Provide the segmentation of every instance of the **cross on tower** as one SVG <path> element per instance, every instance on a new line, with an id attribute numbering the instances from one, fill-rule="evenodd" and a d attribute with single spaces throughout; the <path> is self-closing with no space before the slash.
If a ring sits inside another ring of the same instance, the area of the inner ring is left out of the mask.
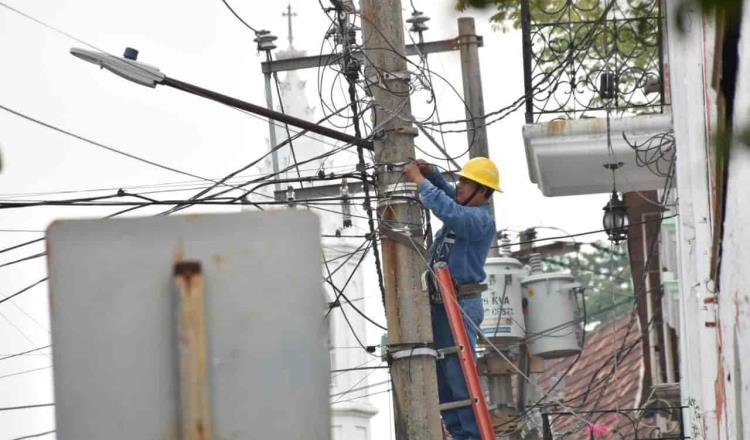
<path id="1" fill-rule="evenodd" d="M 292 21 L 292 17 L 296 17 L 298 15 L 296 12 L 292 12 L 291 5 L 291 1 L 289 1 L 287 8 L 287 12 L 283 12 L 281 15 L 288 18 L 288 39 L 290 47 L 293 47 L 293 38 Z"/>

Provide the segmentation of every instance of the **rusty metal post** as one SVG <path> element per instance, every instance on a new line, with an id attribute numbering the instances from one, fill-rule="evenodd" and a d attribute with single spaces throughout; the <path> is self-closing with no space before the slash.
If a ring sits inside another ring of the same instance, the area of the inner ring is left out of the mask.
<path id="1" fill-rule="evenodd" d="M 210 396 L 208 379 L 203 282 L 203 277 L 200 262 L 176 262 L 174 269 L 174 279 L 177 289 L 178 316 L 177 331 L 177 341 L 179 349 L 181 418 L 181 440 L 212 440 L 212 425 Z"/>
<path id="2" fill-rule="evenodd" d="M 370 65 L 365 68 L 365 78 L 376 102 L 374 124 L 383 134 L 374 141 L 375 163 L 400 163 L 414 157 L 414 141 L 417 131 L 410 122 L 412 118 L 409 91 L 409 75 L 406 63 L 401 0 L 362 0 L 360 4 L 364 45 Z M 414 248 L 383 236 L 382 241 L 385 300 L 389 345 L 394 346 L 431 346 L 433 342 L 429 298 L 421 287 L 421 273 L 428 269 L 424 260 Z M 402 419 L 405 432 L 397 433 L 399 440 L 442 440 L 442 433 L 439 411 L 434 356 L 403 356 L 391 362 L 394 398 Z M 401 233 L 409 233 L 415 243 L 422 243 L 421 208 L 416 204 L 394 199 L 380 203 L 378 207 L 382 227 L 397 229 Z M 381 169 L 377 176 L 380 194 L 409 191 L 414 188 L 404 184 L 401 172 Z"/>

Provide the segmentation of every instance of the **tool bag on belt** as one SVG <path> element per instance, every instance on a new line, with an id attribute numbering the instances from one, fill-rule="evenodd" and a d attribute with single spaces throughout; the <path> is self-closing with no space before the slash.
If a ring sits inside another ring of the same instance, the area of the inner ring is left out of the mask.
<path id="1" fill-rule="evenodd" d="M 448 232 L 442 242 L 436 244 L 437 248 L 431 254 L 430 267 L 433 267 L 436 262 L 441 261 L 448 262 L 448 257 L 455 241 L 455 234 L 452 232 Z M 454 282 L 458 299 L 480 298 L 482 292 L 488 288 L 487 284 L 480 283 L 457 284 Z M 442 298 L 431 270 L 427 270 L 424 277 L 430 300 L 431 304 L 443 304 Z"/>

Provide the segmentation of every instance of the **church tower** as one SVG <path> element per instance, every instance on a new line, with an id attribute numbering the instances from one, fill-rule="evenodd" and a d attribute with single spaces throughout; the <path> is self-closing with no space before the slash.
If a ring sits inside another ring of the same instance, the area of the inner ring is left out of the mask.
<path id="1" fill-rule="evenodd" d="M 331 373 L 330 391 L 332 440 L 371 440 L 371 419 L 378 411 L 366 397 L 371 391 L 367 387 L 370 370 Z M 340 370 L 356 366 L 378 364 L 378 359 L 360 348 L 353 331 L 364 341 L 366 329 L 364 319 L 351 309 L 343 299 L 339 298 L 341 304 L 335 306 L 328 316 L 331 370 Z M 346 285 L 345 293 L 361 310 L 364 306 L 366 294 L 377 295 L 378 288 L 365 288 L 363 272 L 365 267 L 357 264 L 366 246 L 361 246 L 363 238 L 323 238 L 324 257 L 328 260 L 334 260 L 322 271 L 325 277 L 330 269 L 332 284 L 340 288 Z M 276 110 L 310 121 L 320 119 L 307 97 L 307 84 L 294 69 L 278 76 L 279 83 L 278 92 L 272 83 L 273 98 Z M 288 144 L 278 151 L 279 169 L 284 169 L 293 165 L 295 157 L 297 162 L 303 162 L 322 155 L 331 150 L 334 141 L 315 135 L 300 137 L 293 141 L 294 155 Z M 357 234 L 365 232 L 367 227 L 365 220 L 353 219 L 353 226 L 344 230 L 344 218 L 341 207 L 326 206 L 326 211 L 311 208 L 320 218 L 322 235 L 334 235 L 338 229 L 345 235 L 354 235 L 350 231 L 356 228 Z M 288 20 L 288 48 L 275 53 L 277 60 L 304 56 L 305 52 L 294 47 L 293 30 L 293 19 L 296 15 L 289 4 L 283 14 Z M 318 169 L 331 169 L 335 156 L 320 160 L 314 160 L 299 167 L 302 176 L 315 174 Z M 279 142 L 289 137 L 283 123 L 275 123 L 276 137 Z M 333 288 L 325 283 L 326 300 L 332 305 L 337 296 Z M 296 169 L 292 168 L 279 176 L 284 179 L 297 177 Z M 270 159 L 262 171 L 271 172 Z M 292 135 L 299 130 L 290 126 Z M 342 264 L 341 270 L 334 270 Z M 352 253 L 352 258 L 344 258 Z"/>

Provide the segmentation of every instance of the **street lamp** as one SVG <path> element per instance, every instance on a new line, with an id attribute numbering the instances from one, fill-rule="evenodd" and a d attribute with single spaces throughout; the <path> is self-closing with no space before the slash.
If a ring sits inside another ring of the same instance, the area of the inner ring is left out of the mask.
<path id="1" fill-rule="evenodd" d="M 367 149 L 373 150 L 372 141 L 351 135 L 295 117 L 259 106 L 191 84 L 168 77 L 155 67 L 136 61 L 138 51 L 128 48 L 126 52 L 126 57 L 118 57 L 105 53 L 77 48 L 70 49 L 72 55 L 106 69 L 119 76 L 138 84 L 154 88 L 159 84 L 168 86 L 199 96 L 294 126 L 304 130 Z"/>
<path id="2" fill-rule="evenodd" d="M 621 201 L 616 191 L 612 190 L 611 199 L 604 208 L 603 227 L 608 234 L 609 240 L 616 244 L 628 238 L 627 237 L 629 223 L 627 215 L 627 208 L 623 201 Z"/>

